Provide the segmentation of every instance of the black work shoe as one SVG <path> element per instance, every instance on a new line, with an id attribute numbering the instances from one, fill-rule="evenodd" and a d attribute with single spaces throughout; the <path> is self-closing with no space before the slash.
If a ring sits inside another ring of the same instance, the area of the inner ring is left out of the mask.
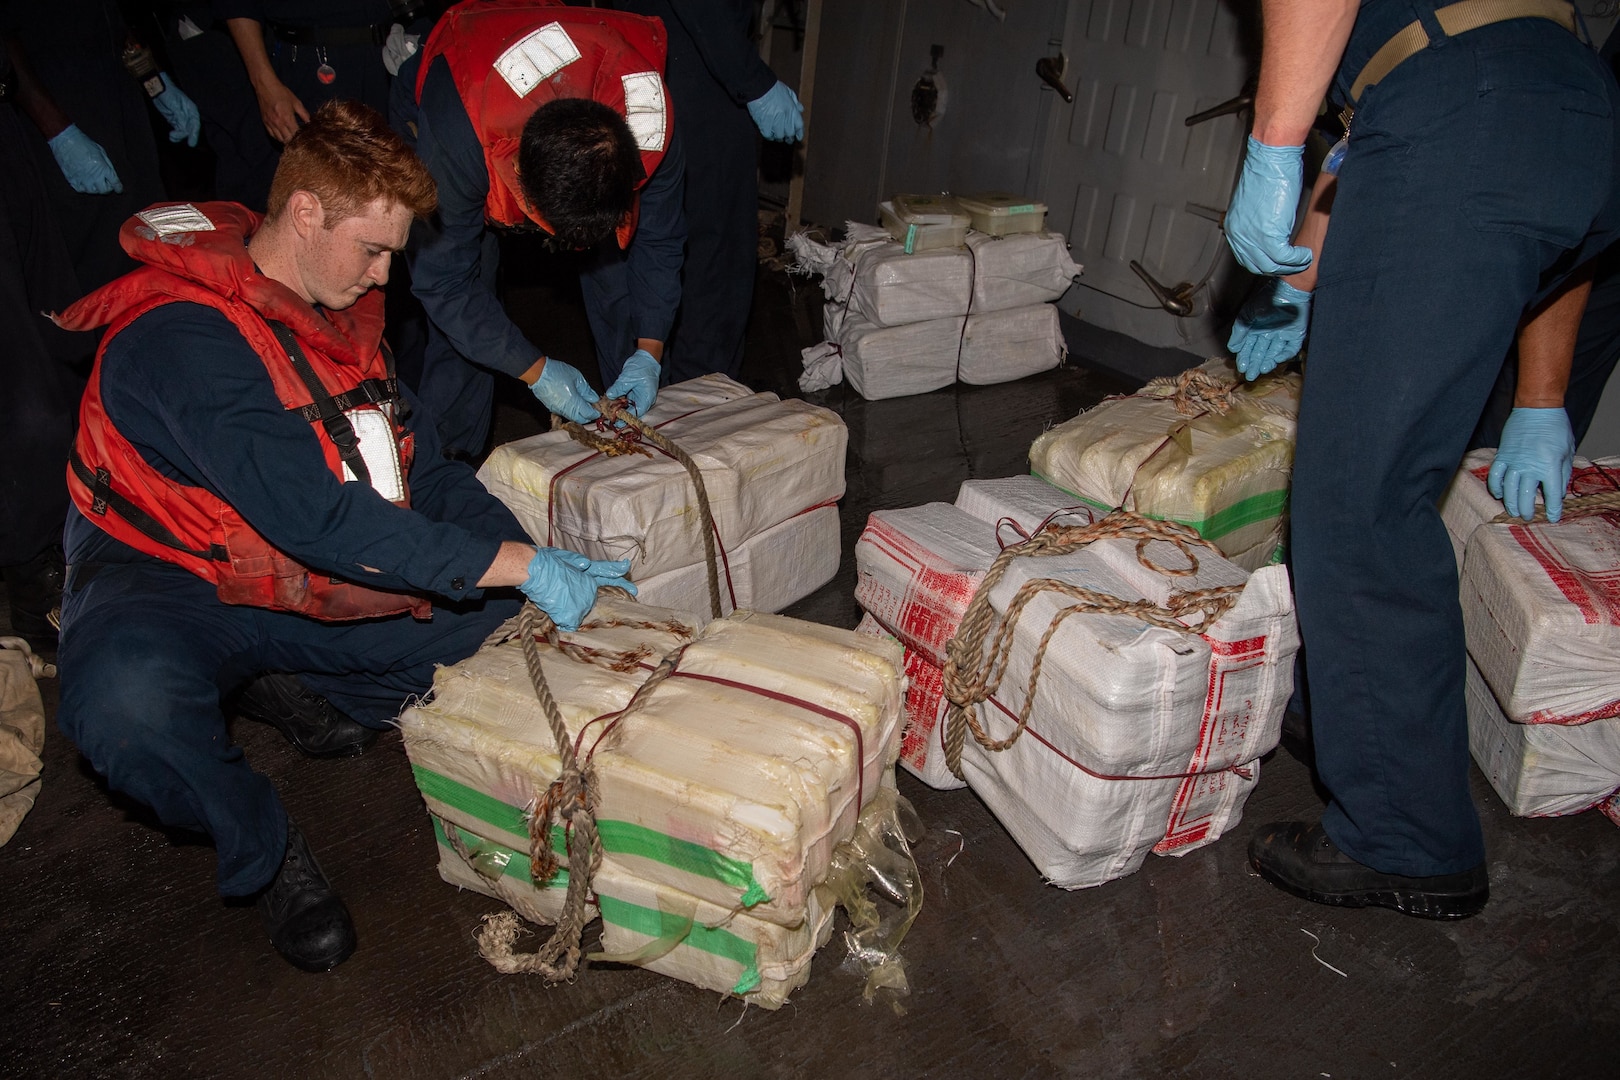
<path id="1" fill-rule="evenodd" d="M 301 832 L 289 821 L 286 851 L 275 879 L 258 897 L 256 904 L 273 946 L 286 960 L 305 971 L 322 972 L 333 968 L 353 954 L 357 941 L 350 915 L 316 863 Z"/>
<path id="2" fill-rule="evenodd" d="M 1485 863 L 1461 873 L 1424 877 L 1408 877 L 1383 873 L 1361 864 L 1339 850 L 1321 825 L 1295 821 L 1268 824 L 1255 832 L 1249 847 L 1249 863 L 1261 876 L 1283 890 L 1315 903 L 1348 907 L 1380 906 L 1418 917 L 1434 919 L 1461 919 L 1480 913 L 1490 896 Z"/>
<path id="3" fill-rule="evenodd" d="M 60 609 L 65 573 L 62 551 L 54 544 L 26 562 L 0 568 L 0 576 L 5 582 L 12 631 L 37 649 L 55 649 L 57 642 L 57 629 L 50 616 Z"/>
<path id="4" fill-rule="evenodd" d="M 326 699 L 310 691 L 294 676 L 287 674 L 266 674 L 253 679 L 236 697 L 235 708 L 242 716 L 274 726 L 305 755 L 317 758 L 339 758 L 359 755 L 377 738 L 378 731 L 360 724 L 335 707 Z"/>

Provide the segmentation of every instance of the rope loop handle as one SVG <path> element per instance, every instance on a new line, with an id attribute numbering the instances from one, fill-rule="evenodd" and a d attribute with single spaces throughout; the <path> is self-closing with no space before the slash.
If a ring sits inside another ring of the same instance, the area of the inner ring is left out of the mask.
<path id="1" fill-rule="evenodd" d="M 1196 575 L 1199 567 L 1198 550 L 1219 551 L 1189 526 L 1120 510 L 1084 527 L 1050 524 L 1024 542 L 1007 547 L 998 554 L 978 586 L 955 635 L 947 645 L 943 691 L 950 702 L 943 739 L 947 765 L 954 776 L 963 780 L 961 757 L 969 731 L 984 749 L 997 753 L 1015 744 L 1028 726 L 1047 649 L 1058 628 L 1072 615 L 1090 613 L 1125 615 L 1152 625 L 1184 634 L 1201 634 L 1235 605 L 1245 586 L 1235 585 L 1174 593 L 1163 605 L 1147 600 L 1128 600 L 1052 578 L 1034 578 L 1022 584 L 998 619 L 989 597 L 1016 558 L 1065 555 L 1103 539 L 1135 539 L 1137 559 L 1147 568 L 1171 578 Z M 1055 613 L 1037 645 L 1015 730 L 1004 739 L 993 739 L 977 717 L 977 706 L 994 696 L 1010 667 L 1015 629 L 1028 602 L 1044 592 L 1057 592 L 1076 601 Z M 1156 539 L 1171 543 L 1188 559 L 1187 567 L 1168 567 L 1150 560 L 1147 546 Z"/>
<path id="2" fill-rule="evenodd" d="M 620 456 L 633 453 L 651 457 L 652 453 L 642 443 L 648 443 L 674 460 L 684 468 L 692 482 L 697 497 L 700 529 L 703 540 L 711 618 L 719 618 L 723 616 L 713 514 L 701 471 L 694 459 L 654 426 L 635 416 L 630 410 L 627 398 L 609 399 L 603 396 L 594 405 L 602 417 L 589 428 L 554 416 L 553 426 L 567 431 L 578 443 L 606 456 Z"/>

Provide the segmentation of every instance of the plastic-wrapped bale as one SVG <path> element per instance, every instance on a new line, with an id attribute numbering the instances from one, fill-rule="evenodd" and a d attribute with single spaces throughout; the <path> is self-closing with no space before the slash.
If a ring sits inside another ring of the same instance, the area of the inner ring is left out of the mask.
<path id="1" fill-rule="evenodd" d="M 823 906 L 814 891 L 810 896 L 804 921 L 790 928 L 690 896 L 668 886 L 650 883 L 605 862 L 592 880 L 602 924 L 601 947 L 608 959 L 626 962 L 705 988 L 742 997 L 747 1003 L 775 1009 L 785 1002 L 793 990 L 807 982 L 814 953 L 830 938 L 834 906 Z"/>
<path id="2" fill-rule="evenodd" d="M 698 640 L 681 651 L 673 673 L 638 698 L 634 706 L 582 743 L 593 755 L 600 794 L 599 823 L 607 862 L 647 882 L 669 886 L 702 900 L 791 928 L 804 922 L 810 890 L 825 875 L 834 846 L 852 833 L 861 805 L 877 791 L 883 771 L 896 760 L 902 715 L 903 653 L 895 643 L 773 615 L 743 612 L 710 623 Z"/>
<path id="3" fill-rule="evenodd" d="M 835 331 L 829 330 L 829 344 L 805 349 L 807 368 L 814 351 L 831 348 L 840 352 L 842 375 L 856 392 L 870 401 L 921 394 L 947 386 L 956 381 L 958 349 L 965 321 L 962 317 L 938 319 L 894 327 L 878 327 L 851 311 Z"/>
<path id="4" fill-rule="evenodd" d="M 1462 570 L 1467 542 L 1475 529 L 1504 511 L 1502 500 L 1490 495 L 1486 483 L 1489 468 L 1494 459 L 1495 449 L 1487 448 L 1469 452 L 1441 499 L 1439 509 L 1456 557 L 1458 571 Z"/>
<path id="5" fill-rule="evenodd" d="M 1481 524 L 1468 537 L 1460 591 L 1468 651 L 1510 721 L 1528 724 L 1581 724 L 1620 715 L 1620 508 L 1580 510 L 1581 497 L 1607 498 L 1620 491 L 1620 460 L 1610 459 L 1582 469 L 1572 478 L 1565 515 L 1558 523 L 1513 521 Z"/>
<path id="6" fill-rule="evenodd" d="M 848 308 L 876 327 L 892 327 L 966 315 L 974 286 L 973 258 L 967 251 L 958 248 L 906 253 L 903 245 L 889 239 L 874 243 L 858 243 L 844 249 L 853 266 L 853 286 L 847 297 L 828 296 L 834 303 L 847 302 Z"/>
<path id="7" fill-rule="evenodd" d="M 1028 233 L 997 237 L 975 232 L 968 235 L 966 244 L 973 257 L 972 313 L 986 313 L 1041 304 L 1059 299 L 1083 269 L 1072 260 L 1065 237 L 1056 233 Z"/>
<path id="8" fill-rule="evenodd" d="M 629 559 L 634 580 L 702 563 L 704 550 L 693 483 L 683 467 L 660 453 L 607 456 L 578 444 L 565 431 L 553 431 L 497 447 L 479 471 L 479 479 L 510 508 L 536 542 L 573 549 L 596 559 Z M 836 501 L 843 495 L 847 430 L 834 412 L 798 400 L 782 401 L 770 394 L 754 394 L 723 375 L 710 375 L 664 389 L 646 419 L 690 455 L 702 471 L 720 545 L 727 551 L 806 510 Z"/>
<path id="9" fill-rule="evenodd" d="M 566 870 L 537 888 L 530 876 L 530 810 L 536 798 L 561 771 L 555 744 L 536 698 L 519 640 L 484 647 L 462 662 L 437 670 L 431 696 L 403 711 L 399 724 L 412 771 L 431 816 L 440 848 L 440 874 L 447 882 L 503 900 L 531 921 L 556 922 L 567 883 Z M 696 637 L 702 622 L 686 614 L 603 595 L 578 632 L 559 635 L 564 642 L 615 659 L 600 664 L 569 657 L 547 646 L 541 650 L 543 668 L 568 730 L 576 736 L 598 718 L 622 710 L 662 656 Z M 554 830 L 549 842 L 560 853 L 565 850 L 560 830 Z"/>
<path id="10" fill-rule="evenodd" d="M 873 512 L 855 547 L 857 574 L 855 596 L 858 603 L 905 646 L 939 669 L 946 663 L 946 647 L 955 634 L 989 566 L 999 552 L 993 528 L 947 503 L 930 503 L 922 506 Z"/>
<path id="11" fill-rule="evenodd" d="M 1611 802 L 1620 791 L 1620 717 L 1574 726 L 1516 724 L 1505 716 L 1476 664 L 1468 660 L 1466 694 L 1470 750 L 1476 763 L 1508 808 L 1515 816 L 1560 816 L 1578 813 Z"/>
<path id="12" fill-rule="evenodd" d="M 857 573 L 855 597 L 860 606 L 900 642 L 939 669 L 946 663 L 946 646 L 954 636 L 988 568 L 1004 546 L 1026 539 L 1054 514 L 1061 524 L 1075 524 L 1090 511 L 1071 496 L 1035 478 L 1011 478 L 1000 481 L 964 481 L 957 500 L 981 508 L 978 517 L 955 505 L 940 503 L 873 512 L 855 547 Z M 986 491 L 999 493 L 995 499 L 985 497 Z M 997 512 L 1011 509 L 1017 516 Z M 1053 493 L 1049 505 L 1044 492 Z"/>
<path id="13" fill-rule="evenodd" d="M 1170 593 L 1247 581 L 1234 605 L 1198 635 L 1146 624 L 1128 615 L 1092 613 L 1065 618 L 1053 634 L 1041 670 L 1027 729 L 1010 747 L 991 753 L 969 735 L 961 760 L 968 781 L 1048 879 L 1066 889 L 1093 886 L 1135 871 L 1149 851 L 1178 855 L 1213 841 L 1240 820 L 1242 804 L 1258 779 L 1258 758 L 1277 745 L 1298 639 L 1284 567 L 1266 567 L 1249 576 L 1225 560 L 1200 551 L 1198 574 L 1169 581 L 1137 562 L 1135 541 L 1101 540 L 1069 555 L 1016 559 L 989 596 L 998 617 L 1025 582 L 1051 579 L 1128 600 L 1166 601 Z M 1027 603 L 1015 628 L 1005 677 L 976 712 L 990 739 L 1005 739 L 1014 732 L 1040 638 L 1072 600 L 1064 593 L 1040 589 Z M 1168 543 L 1153 541 L 1146 556 L 1160 566 L 1184 566 L 1185 559 Z"/>
<path id="14" fill-rule="evenodd" d="M 954 776 L 945 763 L 943 718 L 947 703 L 943 693 L 943 671 L 917 650 L 906 647 L 904 657 L 906 678 L 905 717 L 899 756 L 899 765 L 931 787 L 942 791 L 966 787 L 966 782 Z M 872 615 L 866 613 L 855 632 L 877 637 L 893 637 Z"/>
<path id="15" fill-rule="evenodd" d="M 1102 510 L 1120 508 L 1189 525 L 1240 565 L 1250 570 L 1274 561 L 1283 534 L 1300 386 L 1298 373 L 1275 373 L 1246 384 L 1229 361 L 1216 358 L 1180 377 L 1181 391 L 1171 385 L 1179 380 L 1156 381 L 1135 395 L 1110 400 L 1042 434 L 1030 448 L 1031 472 Z M 1211 392 L 1197 394 L 1200 383 Z"/>
<path id="16" fill-rule="evenodd" d="M 810 509 L 764 531 L 719 555 L 720 589 L 723 614 L 740 608 L 775 613 L 819 588 L 836 575 L 841 560 L 839 512 L 836 505 Z M 638 598 L 649 604 L 689 610 L 707 610 L 709 601 L 707 565 L 702 562 L 638 580 Z"/>
<path id="17" fill-rule="evenodd" d="M 980 385 L 1008 382 L 1055 368 L 1063 361 L 1065 348 L 1056 307 L 1047 303 L 1004 310 L 973 314 L 968 317 L 957 366 L 959 381 Z"/>
<path id="18" fill-rule="evenodd" d="M 1093 523 L 1099 515 L 1097 511 L 1075 496 L 1031 475 L 1023 475 L 992 479 L 970 479 L 961 484 L 954 506 L 971 516 L 995 527 L 998 544 L 1010 544 L 1027 539 L 1049 523 L 1064 525 L 1084 525 Z"/>

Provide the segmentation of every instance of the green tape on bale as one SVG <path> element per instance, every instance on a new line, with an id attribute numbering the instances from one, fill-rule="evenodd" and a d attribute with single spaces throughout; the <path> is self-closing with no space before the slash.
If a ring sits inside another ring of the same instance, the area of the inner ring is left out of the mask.
<path id="1" fill-rule="evenodd" d="M 723 928 L 709 928 L 673 912 L 663 912 L 607 896 L 598 895 L 598 904 L 603 920 L 642 936 L 657 940 L 676 936 L 689 926 L 679 944 L 736 962 L 744 969 L 733 988 L 733 993 L 744 994 L 757 988 L 762 980 L 757 965 L 757 945 Z"/>

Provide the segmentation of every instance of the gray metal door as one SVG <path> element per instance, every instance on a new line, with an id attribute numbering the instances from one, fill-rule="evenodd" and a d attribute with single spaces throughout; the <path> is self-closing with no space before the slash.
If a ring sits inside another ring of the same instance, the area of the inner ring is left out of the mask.
<path id="1" fill-rule="evenodd" d="M 1229 200 L 1243 148 L 1248 117 L 1244 111 L 1186 127 L 1185 118 L 1240 94 L 1256 65 L 1258 13 L 1253 0 L 1070 0 L 1061 46 L 1067 58 L 1065 80 L 1075 99 L 1069 105 L 1053 92 L 1037 190 L 1050 207 L 1050 226 L 1066 233 L 1085 275 L 1062 301 L 1064 308 L 1092 323 L 1154 345 L 1180 347 L 1206 356 L 1222 349 L 1234 303 L 1246 280 L 1228 253 L 1217 223 Z M 1131 265 L 1133 259 L 1160 284 L 1190 286 L 1191 316 L 1170 315 Z"/>

